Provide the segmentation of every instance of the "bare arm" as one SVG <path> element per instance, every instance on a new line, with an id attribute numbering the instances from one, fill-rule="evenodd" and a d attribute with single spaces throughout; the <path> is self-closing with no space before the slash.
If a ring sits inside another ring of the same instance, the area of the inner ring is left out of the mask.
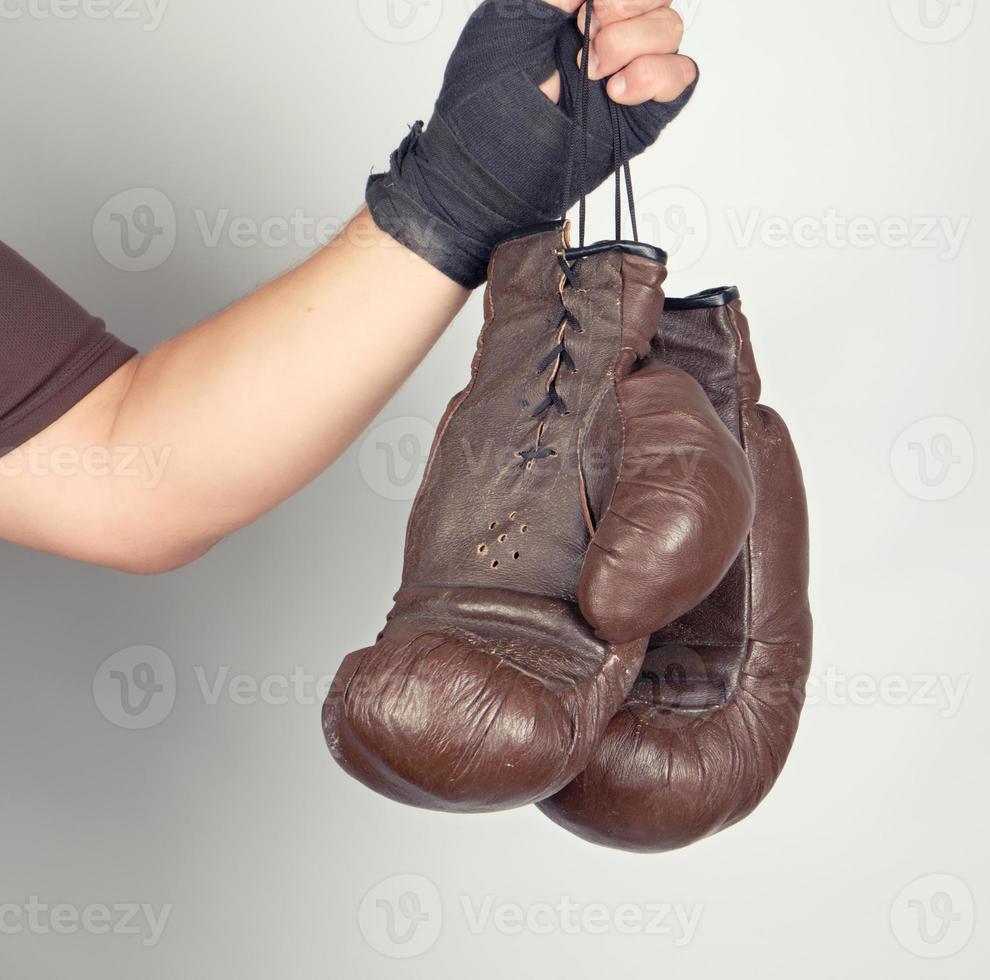
<path id="1" fill-rule="evenodd" d="M 377 229 L 363 210 L 335 241 L 298 268 L 224 312 L 128 363 L 36 438 L 0 460 L 0 536 L 23 545 L 132 572 L 153 573 L 176 568 L 201 556 L 223 536 L 252 522 L 309 482 L 341 455 L 418 364 L 465 302 L 468 292 Z"/>
<path id="2" fill-rule="evenodd" d="M 459 282 L 480 283 L 490 249 L 513 227 L 483 227 L 492 214 L 488 191 L 511 199 L 500 179 L 516 184 L 508 212 L 521 221 L 520 204 L 531 192 L 541 199 L 561 190 L 542 157 L 526 169 L 517 154 L 487 160 L 497 171 L 477 200 L 475 152 L 487 146 L 460 146 L 461 156 L 440 145 L 440 156 L 426 162 L 441 169 L 439 189 L 426 197 L 467 206 L 464 234 L 444 206 L 434 215 L 425 200 L 414 205 L 412 226 L 403 226 L 401 191 L 415 196 L 417 180 L 407 182 L 385 213 L 396 233 L 390 236 L 363 210 L 336 241 L 298 268 L 228 310 L 119 369 L 46 429 L 0 460 L 0 537 L 29 547 L 132 572 L 151 573 L 174 569 L 203 555 L 219 539 L 254 520 L 303 487 L 344 451 L 418 364 L 468 298 Z M 677 53 L 683 25 L 666 0 L 599 0 L 591 29 L 592 76 L 610 76 L 607 89 L 615 102 L 629 107 L 678 99 L 696 77 L 694 63 Z M 477 11 L 487 16 L 459 42 L 457 105 L 471 86 L 486 86 L 490 72 L 519 78 L 507 45 L 488 46 L 481 31 L 507 32 L 519 13 L 504 19 L 500 5 L 486 2 Z M 551 102 L 561 99 L 561 71 L 574 74 L 576 66 L 552 59 L 561 30 L 577 36 L 569 19 L 582 0 L 546 0 L 569 16 L 552 20 L 530 5 L 522 32 L 547 31 L 543 46 L 557 67 L 540 87 Z M 439 270 L 462 247 L 472 266 L 462 278 Z M 472 177 L 452 199 L 447 191 L 462 166 Z M 561 141 L 556 167 L 563 172 L 570 139 Z M 545 116 L 515 119 L 516 126 L 547 124 Z M 380 174 L 379 199 L 397 182 Z M 407 145 L 405 165 L 415 170 L 417 150 Z M 429 235 L 421 240 L 412 230 L 428 218 Z M 496 129 L 513 121 L 496 114 Z M 551 185 L 533 190 L 536 178 Z M 611 173 L 611 160 L 596 181 Z M 528 223 L 546 219 L 538 210 Z M 419 176 L 432 180 L 428 167 Z"/>

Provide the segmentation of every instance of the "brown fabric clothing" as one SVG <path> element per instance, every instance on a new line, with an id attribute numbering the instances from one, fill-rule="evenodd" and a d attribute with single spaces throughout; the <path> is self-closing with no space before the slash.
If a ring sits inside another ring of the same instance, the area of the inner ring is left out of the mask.
<path id="1" fill-rule="evenodd" d="M 0 457 L 23 444 L 57 420 L 137 353 L 108 332 L 103 321 L 88 314 L 83 308 L 22 257 L 0 241 Z"/>

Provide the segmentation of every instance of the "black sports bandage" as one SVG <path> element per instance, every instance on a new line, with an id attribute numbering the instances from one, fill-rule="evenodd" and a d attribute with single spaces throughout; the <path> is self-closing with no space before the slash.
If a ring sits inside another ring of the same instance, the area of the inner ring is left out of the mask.
<path id="1" fill-rule="evenodd" d="M 418 121 L 391 157 L 389 172 L 370 177 L 366 197 L 372 216 L 379 227 L 467 289 L 483 283 L 490 254 L 497 243 L 522 228 L 560 218 L 580 197 L 579 181 L 567 181 L 574 115 L 580 107 L 580 71 L 576 60 L 583 41 L 574 16 L 539 0 L 485 0 L 469 19 L 449 63 L 434 114 L 427 129 Z M 615 171 L 612 112 L 617 110 L 625 138 L 624 155 L 631 159 L 646 150 L 691 98 L 694 83 L 674 102 L 617 107 L 607 98 L 604 81 L 591 84 L 587 131 L 588 141 L 587 188 L 594 189 Z M 538 88 L 556 69 L 561 77 L 560 105 L 553 104 Z M 566 202 L 564 187 L 571 183 Z"/>

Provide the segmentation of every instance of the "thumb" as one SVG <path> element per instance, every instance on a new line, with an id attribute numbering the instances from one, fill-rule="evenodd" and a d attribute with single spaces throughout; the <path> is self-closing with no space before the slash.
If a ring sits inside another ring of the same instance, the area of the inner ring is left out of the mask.
<path id="1" fill-rule="evenodd" d="M 555 7 L 568 13 L 573 13 L 584 4 L 584 0 L 543 0 L 550 6 Z"/>

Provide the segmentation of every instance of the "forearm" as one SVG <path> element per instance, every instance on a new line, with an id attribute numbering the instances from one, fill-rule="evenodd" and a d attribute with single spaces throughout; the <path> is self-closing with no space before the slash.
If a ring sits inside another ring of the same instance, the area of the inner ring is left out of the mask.
<path id="1" fill-rule="evenodd" d="M 197 537 L 219 537 L 252 521 L 298 490 L 335 460 L 379 411 L 425 355 L 466 300 L 468 293 L 377 230 L 363 210 L 336 241 L 296 269 L 214 318 L 161 346 L 139 364 L 116 418 L 111 439 L 118 443 L 147 445 L 169 456 L 161 489 L 197 528 Z"/>
<path id="2" fill-rule="evenodd" d="M 28 472 L 32 496 L 8 514 L 11 539 L 93 562 L 116 565 L 113 541 L 130 541 L 130 571 L 158 571 L 196 559 L 221 537 L 253 521 L 305 485 L 335 460 L 379 411 L 425 355 L 466 300 L 467 292 L 377 229 L 363 210 L 335 241 L 302 265 L 229 309 L 133 361 L 89 398 L 100 403 L 95 416 L 106 422 L 96 433 L 89 422 L 68 417 L 5 461 L 7 474 Z M 83 466 L 64 476 L 35 472 L 28 456 L 68 445 L 97 459 L 96 448 L 115 461 L 128 458 L 129 476 L 96 475 Z M 94 522 L 107 532 L 101 536 L 90 533 Z"/>
<path id="3" fill-rule="evenodd" d="M 595 77 L 611 77 L 577 100 L 583 37 L 573 17 L 582 0 L 546 0 L 504 16 L 503 4 L 487 0 L 473 12 L 452 55 L 430 126 L 414 126 L 390 159 L 388 171 L 371 176 L 366 198 L 381 229 L 363 211 L 335 242 L 302 266 L 218 316 L 121 367 L 131 350 L 119 343 L 95 365 L 86 358 L 104 342 L 104 327 L 21 262 L 12 294 L 22 300 L 12 348 L 30 368 L 32 344 L 40 347 L 35 372 L 13 377 L 0 408 L 0 429 L 12 434 L 7 446 L 30 440 L 0 459 L 0 539 L 130 571 L 159 571 L 192 561 L 225 535 L 253 521 L 307 483 L 341 454 L 419 362 L 467 298 L 466 289 L 482 283 L 492 248 L 521 229 L 561 217 L 583 189 L 596 187 L 617 169 L 617 135 L 625 132 L 624 158 L 643 152 L 689 99 L 697 73 L 693 62 L 678 53 L 683 25 L 666 0 L 600 5 L 589 29 L 589 64 Z M 579 183 L 570 179 L 573 146 L 586 146 Z M 51 326 L 56 342 L 39 343 Z"/>

